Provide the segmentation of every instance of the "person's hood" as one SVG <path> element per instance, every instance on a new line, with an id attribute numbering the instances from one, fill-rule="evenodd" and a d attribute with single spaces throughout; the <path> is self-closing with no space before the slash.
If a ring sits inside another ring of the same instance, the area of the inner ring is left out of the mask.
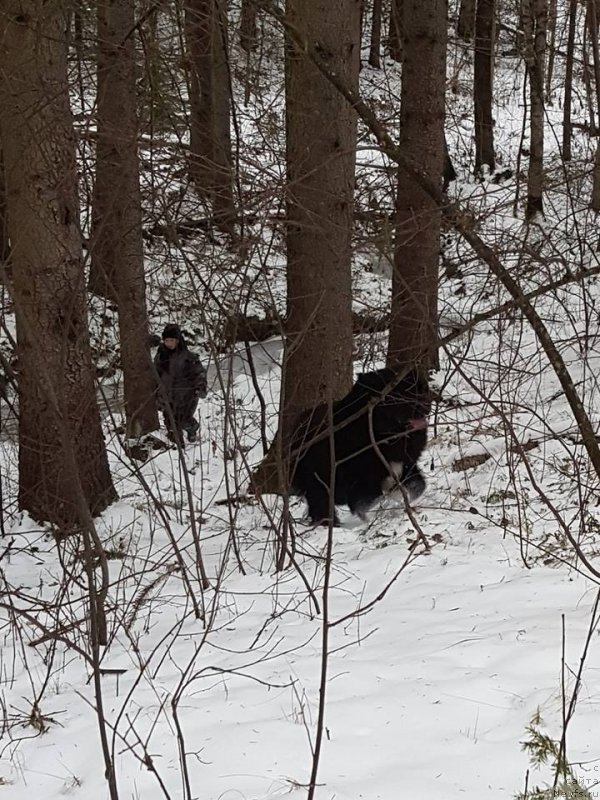
<path id="1" fill-rule="evenodd" d="M 177 350 L 182 350 L 187 349 L 187 345 L 184 338 L 181 330 L 179 326 L 174 324 L 167 324 L 162 333 L 162 340 L 169 338 L 174 338 L 178 340 L 178 345 Z"/>

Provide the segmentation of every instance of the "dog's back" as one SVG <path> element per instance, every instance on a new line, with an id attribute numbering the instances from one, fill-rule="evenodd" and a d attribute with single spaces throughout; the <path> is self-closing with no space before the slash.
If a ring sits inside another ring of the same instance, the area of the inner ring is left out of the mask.
<path id="1" fill-rule="evenodd" d="M 418 429 L 413 427 L 413 420 L 424 420 L 428 413 L 430 404 L 427 384 L 412 371 L 397 381 L 395 370 L 385 368 L 360 374 L 349 393 L 333 405 L 333 438 L 336 466 L 334 487 L 329 486 L 331 479 L 331 433 L 328 429 L 328 405 L 323 404 L 305 414 L 293 438 L 296 444 L 297 460 L 292 470 L 292 490 L 307 497 L 310 517 L 316 522 L 328 515 L 330 493 L 333 487 L 335 503 L 348 505 L 357 513 L 367 508 L 385 491 L 386 481 L 390 475 L 390 465 L 407 465 L 413 470 L 426 442 L 426 422 Z"/>

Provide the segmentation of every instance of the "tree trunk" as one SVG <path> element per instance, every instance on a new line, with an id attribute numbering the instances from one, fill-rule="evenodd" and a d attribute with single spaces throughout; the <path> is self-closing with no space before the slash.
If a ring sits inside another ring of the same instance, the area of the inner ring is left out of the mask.
<path id="1" fill-rule="evenodd" d="M 571 160 L 571 144 L 572 126 L 571 119 L 572 99 L 573 77 L 574 57 L 577 11 L 577 0 L 569 0 L 568 35 L 565 70 L 565 84 L 563 106 L 563 127 L 562 156 L 565 161 Z"/>
<path id="2" fill-rule="evenodd" d="M 530 87 L 530 158 L 529 163 L 526 214 L 526 219 L 531 220 L 538 215 L 543 215 L 543 198 L 544 118 L 545 114 L 544 91 L 545 59 L 547 15 L 547 0 L 522 0 L 522 10 L 524 41 L 524 57 L 528 72 Z"/>
<path id="3" fill-rule="evenodd" d="M 288 303 L 286 331 L 288 342 L 284 392 L 285 409 L 293 414 L 331 398 L 337 399 L 347 392 L 352 382 L 351 242 L 352 235 L 356 146 L 356 115 L 344 99 L 307 58 L 288 42 L 286 63 L 287 139 L 287 291 Z M 288 15 L 291 23 L 311 42 L 317 42 L 330 67 L 350 87 L 357 90 L 360 52 L 359 30 L 360 0 L 288 0 Z"/>
<path id="4" fill-rule="evenodd" d="M 461 0 L 460 5 L 457 27 L 457 37 L 466 42 L 470 42 L 474 38 L 476 23 L 476 0 Z"/>
<path id="5" fill-rule="evenodd" d="M 592 48 L 592 52 L 596 93 L 596 110 L 600 120 L 600 51 L 598 39 L 598 29 L 597 8 L 595 0 L 588 0 L 586 19 L 586 23 L 588 27 Z M 597 213 L 600 209 L 600 137 L 597 137 L 595 160 L 594 161 L 592 194 L 591 199 L 591 207 Z"/>
<path id="6" fill-rule="evenodd" d="M 198 192 L 212 203 L 216 224 L 229 232 L 233 231 L 234 204 L 232 186 L 232 160 L 230 126 L 230 105 L 231 101 L 227 38 L 227 0 L 184 0 L 186 36 L 190 77 L 190 105 L 191 115 L 190 138 L 190 174 Z"/>
<path id="7" fill-rule="evenodd" d="M 403 52 L 403 30 L 402 17 L 404 0 L 391 0 L 388 36 L 388 45 L 390 57 L 398 62 L 402 62 Z"/>
<path id="8" fill-rule="evenodd" d="M 242 0 L 239 33 L 240 46 L 248 53 L 256 49 L 257 45 L 257 8 L 255 0 Z"/>
<path id="9" fill-rule="evenodd" d="M 546 101 L 549 105 L 552 105 L 552 82 L 554 67 L 555 53 L 556 31 L 557 5 L 557 0 L 550 0 L 548 19 L 548 61 L 546 73 L 545 95 Z"/>
<path id="10" fill-rule="evenodd" d="M 445 194 L 448 188 L 450 183 L 456 180 L 457 176 L 451 157 L 448 146 L 446 137 L 444 132 L 444 139 L 443 143 L 444 153 L 443 179 L 442 184 L 442 190 Z"/>
<path id="11" fill-rule="evenodd" d="M 594 10 L 594 16 L 596 32 L 597 34 L 600 24 L 600 0 L 593 0 Z M 593 1 L 592 0 L 588 0 L 588 3 Z M 556 2 L 556 0 L 553 1 Z"/>
<path id="12" fill-rule="evenodd" d="M 0 147 L 0 264 L 4 265 L 8 258 L 10 253 L 8 230 L 8 224 L 6 210 L 6 192 L 4 172 L 4 160 L 2 151 Z M 0 271 L 0 284 L 3 279 L 3 275 Z"/>
<path id="13" fill-rule="evenodd" d="M 494 172 L 495 166 L 492 106 L 493 92 L 493 58 L 495 18 L 495 0 L 478 0 L 477 5 L 475 37 L 474 76 L 475 153 L 475 173 L 479 174 L 483 165 L 487 166 L 490 172 Z"/>
<path id="14" fill-rule="evenodd" d="M 596 116 L 594 100 L 594 89 L 592 82 L 589 52 L 588 42 L 589 34 L 589 26 L 586 12 L 586 19 L 584 24 L 584 28 L 582 48 L 583 61 L 582 75 L 585 88 L 585 93 L 589 118 L 589 131 L 591 136 L 596 136 L 598 129 L 596 122 Z"/>
<path id="15" fill-rule="evenodd" d="M 586 23 L 589 33 L 591 45 L 595 92 L 596 108 L 596 114 L 600 124 L 600 54 L 598 38 L 598 31 L 597 8 L 595 0 L 588 0 L 586 18 Z"/>
<path id="16" fill-rule="evenodd" d="M 370 42 L 369 63 L 372 67 L 379 69 L 380 65 L 381 34 L 382 14 L 382 0 L 373 0 L 372 17 Z"/>
<path id="17" fill-rule="evenodd" d="M 136 88 L 135 39 L 131 33 L 135 28 L 134 0 L 100 0 L 97 7 L 98 31 L 97 72 L 97 124 L 96 169 L 92 217 L 90 290 L 115 300 L 118 308 L 121 360 L 124 383 L 124 397 L 128 437 L 136 437 L 158 428 L 159 424 L 155 398 L 155 381 L 149 349 L 149 333 L 146 307 L 138 149 L 138 122 Z"/>
<path id="18" fill-rule="evenodd" d="M 392 286 L 392 311 L 388 357 L 388 364 L 422 364 L 430 367 L 429 355 L 437 338 L 437 298 L 440 226 L 441 216 L 437 205 L 410 177 L 405 171 L 399 168 L 398 177 L 394 263 Z M 447 0 L 433 0 L 426 5 L 420 0 L 404 0 L 404 54 L 401 99 L 400 152 L 436 184 L 441 184 L 444 163 L 444 123 L 447 22 Z"/>
<path id="19" fill-rule="evenodd" d="M 597 213 L 600 211 L 600 138 L 597 138 L 593 174 L 593 181 L 591 201 L 591 209 Z"/>
<path id="20" fill-rule="evenodd" d="M 95 394 L 89 339 L 79 221 L 75 143 L 68 94 L 64 19 L 59 4 L 35 0 L 6 0 L 0 22 L 0 121 L 6 173 L 7 201 L 13 270 L 13 294 L 16 314 L 19 368 L 19 506 L 36 517 L 62 525 L 81 523 L 83 501 L 94 515 L 102 511 L 116 496 L 111 480 Z"/>
<path id="21" fill-rule="evenodd" d="M 283 371 L 281 427 L 267 458 L 255 478 L 263 491 L 281 491 L 289 468 L 286 454 L 290 435 L 300 413 L 321 403 L 338 399 L 350 390 L 352 379 L 351 238 L 352 234 L 356 145 L 356 114 L 341 95 L 310 61 L 288 38 L 286 46 L 287 202 L 287 295 L 286 346 Z M 290 24 L 311 44 L 318 44 L 321 55 L 345 84 L 357 91 L 360 53 L 360 0 L 287 0 L 287 14 Z"/>

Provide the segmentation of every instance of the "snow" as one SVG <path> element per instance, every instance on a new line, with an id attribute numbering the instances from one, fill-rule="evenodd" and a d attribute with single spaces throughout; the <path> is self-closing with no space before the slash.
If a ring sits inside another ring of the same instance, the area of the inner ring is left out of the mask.
<path id="1" fill-rule="evenodd" d="M 390 498 L 365 526 L 345 513 L 342 528 L 333 532 L 324 741 L 316 797 L 321 798 L 388 800 L 404 795 L 432 798 L 513 796 L 523 788 L 529 764 L 521 745 L 531 720 L 539 711 L 542 731 L 556 736 L 561 729 L 563 680 L 568 703 L 589 628 L 597 580 L 574 563 L 544 565 L 511 520 L 518 504 L 507 492 L 491 497 L 504 472 L 502 440 L 480 437 L 493 458 L 471 472 L 469 497 L 457 490 L 464 475 L 447 469 L 453 457 L 451 409 L 444 414 L 428 456 L 446 467 L 435 467 L 415 514 L 432 547 L 428 554 L 399 503 Z M 163 453 L 141 467 L 170 517 L 170 537 L 132 477 L 121 466 L 120 499 L 99 521 L 100 535 L 122 555 L 111 561 L 110 643 L 103 653 L 101 682 L 109 739 L 121 797 L 277 798 L 306 796 L 317 717 L 322 650 L 322 598 L 327 531 L 296 525 L 296 564 L 277 574 L 273 568 L 274 533 L 260 505 L 222 506 L 215 503 L 226 495 L 222 459 L 213 451 L 223 414 L 216 388 L 201 409 L 201 442 L 185 451 L 194 497 L 194 513 L 206 520 L 201 526 L 202 553 L 213 585 L 202 594 L 194 563 L 187 504 L 174 450 Z M 13 550 L 4 555 L 4 610 L 30 608 L 35 621 L 17 616 L 19 627 L 5 626 L 1 652 L 5 717 L 0 775 L 10 798 L 107 797 L 89 664 L 62 643 L 28 643 L 67 619 L 76 626 L 65 637 L 86 648 L 85 601 L 73 580 L 64 598 L 59 559 L 75 565 L 77 542 L 69 538 L 58 545 L 26 519 L 10 528 Z M 575 714 L 568 730 L 569 754 L 581 784 L 592 791 L 597 778 L 600 651 L 594 627 Z M 171 542 L 180 546 L 195 596 L 204 610 L 206 624 L 194 617 Z M 249 387 L 239 357 L 233 396 L 245 397 Z M 273 388 L 275 368 L 263 354 L 260 381 Z M 28 720 L 37 697 L 43 733 Z M 234 535 L 245 574 L 240 574 L 230 544 Z M 542 515 L 538 497 L 523 512 Z M 566 519 L 574 510 L 558 487 Z M 549 768 L 531 778 L 552 783 Z M 508 521 L 493 518 L 497 504 Z M 191 794 L 183 787 L 184 762 Z M 303 510 L 297 501 L 292 510 L 298 519 Z M 61 609 L 49 610 L 62 595 Z"/>
<path id="2" fill-rule="evenodd" d="M 351 526 L 336 534 L 330 610 L 331 634 L 327 689 L 326 735 L 317 797 L 353 798 L 511 796 L 522 784 L 528 761 L 518 746 L 529 720 L 539 708 L 546 726 L 560 724 L 562 624 L 564 619 L 567 664 L 575 671 L 584 645 L 595 588 L 577 572 L 540 566 L 525 571 L 516 544 L 462 513 L 446 524 L 443 543 L 434 545 L 431 555 L 416 554 L 381 602 L 364 615 L 358 614 L 401 567 L 408 554 L 405 517 L 393 516 L 378 534 L 383 541 L 376 549 Z M 123 675 L 102 677 L 106 715 L 115 730 L 116 769 L 123 797 L 161 797 L 155 776 L 137 761 L 147 752 L 172 796 L 182 796 L 180 764 L 170 703 L 177 697 L 193 797 L 267 798 L 304 795 L 318 703 L 321 625 L 293 568 L 278 576 L 254 568 L 245 576 L 229 571 L 217 592 L 209 589 L 204 600 L 210 612 L 218 605 L 212 631 L 191 618 L 176 578 L 168 578 L 112 642 L 102 668 L 123 670 Z M 87 672 L 80 660 L 68 657 L 53 666 L 41 708 L 49 730 L 35 739 L 32 728 L 13 722 L 1 772 L 13 799 L 30 797 L 32 792 L 51 799 L 67 794 L 106 797 Z M 569 731 L 570 748 L 586 766 L 584 779 L 596 774 L 599 650 L 593 641 L 576 715 Z M 3 660 L 3 673 L 11 684 L 10 716 L 26 714 L 45 671 L 32 652 L 26 654 L 31 676 Z M 323 573 L 312 557 L 323 550 L 324 533 L 317 531 L 302 537 L 303 565 L 318 595 Z M 34 566 L 31 559 L 10 559 L 14 583 L 23 585 Z M 266 537 L 254 529 L 251 544 L 244 547 L 244 560 L 261 559 Z M 139 560 L 164 558 L 164 543 L 158 539 Z M 47 575 L 54 548 L 50 543 L 35 559 Z M 124 597 L 118 615 L 131 616 L 129 602 Z M 205 548 L 214 556 L 218 539 L 210 539 Z"/>

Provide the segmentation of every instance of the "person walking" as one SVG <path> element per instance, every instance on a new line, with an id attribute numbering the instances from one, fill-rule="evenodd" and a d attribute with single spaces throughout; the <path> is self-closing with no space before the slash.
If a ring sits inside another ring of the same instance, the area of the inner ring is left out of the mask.
<path id="1" fill-rule="evenodd" d="M 207 380 L 206 371 L 200 360 L 198 355 L 189 350 L 179 326 L 169 323 L 163 330 L 162 339 L 154 359 L 154 363 L 158 377 L 158 385 L 157 389 L 159 406 L 162 411 L 169 438 L 173 441 L 182 442 L 182 432 L 185 431 L 189 442 L 195 442 L 199 424 L 195 416 L 199 399 L 207 396 Z"/>

